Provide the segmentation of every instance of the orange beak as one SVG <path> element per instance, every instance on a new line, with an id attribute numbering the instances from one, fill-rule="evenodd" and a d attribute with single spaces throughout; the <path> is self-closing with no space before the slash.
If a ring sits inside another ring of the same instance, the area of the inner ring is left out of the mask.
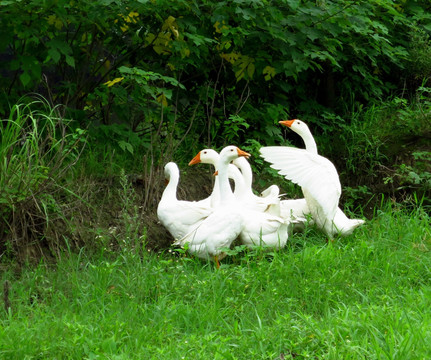
<path id="1" fill-rule="evenodd" d="M 294 122 L 297 119 L 292 119 L 294 120 L 289 120 L 279 121 L 280 124 L 288 127 L 291 127 Z"/>
<path id="2" fill-rule="evenodd" d="M 200 163 L 201 162 L 200 155 L 200 151 L 189 163 L 188 165 L 190 166 L 196 164 Z"/>
<path id="3" fill-rule="evenodd" d="M 213 175 L 213 176 L 217 176 L 218 174 L 218 170 L 216 170 Z"/>
<path id="4" fill-rule="evenodd" d="M 244 157 L 248 159 L 248 158 L 252 155 L 248 153 L 238 148 L 237 147 L 238 156 L 240 156 Z"/>

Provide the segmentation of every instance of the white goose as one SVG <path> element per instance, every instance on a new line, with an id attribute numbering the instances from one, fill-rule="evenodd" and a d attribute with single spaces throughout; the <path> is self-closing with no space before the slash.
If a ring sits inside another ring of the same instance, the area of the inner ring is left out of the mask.
<path id="1" fill-rule="evenodd" d="M 165 165 L 164 172 L 165 178 L 168 182 L 157 208 L 157 214 L 158 218 L 162 224 L 170 233 L 175 239 L 181 239 L 193 229 L 198 224 L 211 214 L 212 210 L 209 206 L 203 205 L 197 202 L 185 201 L 177 199 L 177 188 L 180 176 L 178 167 L 174 162 L 170 162 Z"/>
<path id="2" fill-rule="evenodd" d="M 288 241 L 290 220 L 279 217 L 280 211 L 280 202 L 277 193 L 274 199 L 261 202 L 257 199 L 263 199 L 254 195 L 251 190 L 249 183 L 247 183 L 243 173 L 233 171 L 232 175 L 235 185 L 239 190 L 240 195 L 239 200 L 243 209 L 244 226 L 242 231 L 239 236 L 240 242 L 250 248 L 257 246 L 263 246 L 268 248 L 272 248 L 277 250 L 284 247 Z M 262 204 L 265 204 L 264 212 Z M 237 165 L 235 159 L 233 164 Z M 253 195 L 253 197 L 250 196 L 250 191 Z"/>
<path id="3" fill-rule="evenodd" d="M 250 248 L 254 246 L 261 245 L 269 248 L 273 248 L 277 250 L 284 247 L 287 242 L 289 234 L 289 229 L 290 221 L 266 212 L 244 209 L 243 213 L 244 215 L 244 226 L 242 231 L 239 236 L 240 242 Z"/>
<path id="4" fill-rule="evenodd" d="M 301 121 L 296 119 L 287 121 L 280 121 L 281 124 L 289 127 L 301 136 L 306 146 L 306 150 L 287 147 L 263 147 L 260 151 L 263 158 L 268 162 L 272 163 L 271 167 L 275 168 L 288 179 L 301 186 L 310 212 L 317 226 L 323 230 L 331 239 L 335 234 L 348 235 L 352 233 L 354 229 L 365 222 L 359 219 L 348 219 L 338 206 L 339 199 L 341 194 L 341 186 L 337 171 L 331 161 L 317 154 L 317 147 L 314 139 L 307 125 Z"/>
<path id="5" fill-rule="evenodd" d="M 253 175 L 251 167 L 247 159 L 243 158 L 238 158 L 233 161 L 233 164 L 238 167 L 241 172 L 242 176 L 244 180 L 242 196 L 241 201 L 250 207 L 250 209 L 261 211 L 272 211 L 271 206 L 278 206 L 280 202 L 279 195 L 279 189 L 277 185 L 272 185 L 268 188 L 262 192 L 261 196 L 255 195 L 252 189 Z"/>
<path id="6" fill-rule="evenodd" d="M 211 214 L 204 220 L 200 223 L 198 227 L 181 239 L 176 241 L 174 244 L 184 246 L 188 243 L 188 251 L 200 258 L 206 259 L 213 258 L 219 268 L 219 259 L 224 258 L 223 248 L 229 247 L 242 231 L 243 227 L 243 217 L 240 207 L 231 190 L 228 178 L 228 166 L 231 161 L 240 156 L 251 156 L 235 146 L 227 146 L 221 152 L 217 166 L 218 172 L 218 183 L 220 191 L 220 203 L 216 205 Z"/>
<path id="7" fill-rule="evenodd" d="M 278 187 L 274 185 L 265 190 L 263 197 L 256 196 L 253 192 L 251 187 L 252 179 L 252 174 L 250 165 L 244 157 L 239 157 L 232 162 L 235 165 L 229 164 L 228 171 L 228 177 L 234 180 L 235 185 L 234 194 L 239 201 L 250 209 L 261 211 L 268 211 L 277 215 L 281 214 L 279 209 L 277 214 L 273 209 L 278 207 L 279 201 L 278 195 L 279 191 Z M 194 165 L 199 163 L 210 164 L 214 166 L 217 171 L 217 164 L 219 160 L 219 155 L 214 149 L 202 149 L 189 163 L 189 165 Z M 210 196 L 211 204 L 217 203 L 219 199 L 218 178 L 216 178 L 213 190 Z"/>
<path id="8" fill-rule="evenodd" d="M 233 164 L 237 166 L 240 169 L 244 179 L 245 185 L 245 196 L 247 196 L 248 202 L 255 202 L 259 209 L 287 220 L 292 223 L 294 231 L 302 231 L 304 228 L 304 223 L 308 220 L 304 217 L 310 213 L 305 199 L 280 200 L 279 188 L 276 184 L 270 186 L 262 192 L 260 197 L 253 194 L 252 185 L 253 176 L 251 166 L 245 158 L 240 158 L 233 161 Z"/>
<path id="9" fill-rule="evenodd" d="M 281 218 L 270 213 L 257 210 L 256 206 L 253 207 L 251 202 L 247 197 L 249 194 L 249 187 L 246 183 L 243 175 L 236 166 L 229 164 L 228 171 L 229 177 L 233 179 L 235 184 L 235 195 L 242 210 L 243 218 L 243 228 L 239 236 L 240 242 L 248 247 L 252 247 L 258 245 L 263 245 L 272 248 L 278 249 L 283 247 L 287 244 L 290 221 Z M 209 149 L 204 149 L 198 153 L 195 157 L 189 164 L 205 163 L 217 166 L 219 154 L 215 150 Z M 273 206 L 277 207 L 278 203 Z"/>
<path id="10" fill-rule="evenodd" d="M 220 155 L 215 150 L 211 149 L 203 149 L 189 162 L 189 166 L 201 163 L 210 164 L 214 166 L 216 171 Z M 220 195 L 219 178 L 220 177 L 216 176 L 212 192 L 208 198 L 198 202 L 204 202 L 211 206 L 214 206 L 220 202 Z M 239 170 L 233 165 L 229 163 L 228 170 L 228 177 L 234 180 L 234 177 L 240 176 Z M 242 196 L 241 193 L 243 190 L 239 188 L 235 187 L 234 192 L 235 196 L 238 197 Z"/>
<path id="11" fill-rule="evenodd" d="M 279 209 L 280 217 L 291 220 L 293 224 L 293 232 L 300 232 L 304 231 L 306 222 L 311 225 L 314 223 L 312 219 L 308 219 L 307 215 L 311 214 L 307 202 L 305 198 L 295 199 L 281 200 L 280 202 Z"/>
<path id="12" fill-rule="evenodd" d="M 306 123 L 298 119 L 293 120 L 281 121 L 281 124 L 289 127 L 298 134 L 300 135 L 304 142 L 306 150 L 317 155 L 318 154 L 317 145 Z M 334 224 L 339 234 L 345 236 L 350 235 L 354 229 L 361 225 L 365 223 L 365 221 L 361 219 L 349 219 L 339 207 L 337 208 L 334 220 Z"/>

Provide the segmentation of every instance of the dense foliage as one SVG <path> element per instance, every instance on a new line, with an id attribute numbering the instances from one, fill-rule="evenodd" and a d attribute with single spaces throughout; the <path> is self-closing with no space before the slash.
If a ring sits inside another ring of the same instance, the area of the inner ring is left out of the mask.
<path id="1" fill-rule="evenodd" d="M 366 101 L 386 94 L 398 86 L 401 80 L 429 74 L 429 63 L 412 58 L 411 39 L 415 38 L 417 58 L 421 58 L 428 45 L 426 40 L 431 27 L 430 4 L 426 1 L 404 0 L 397 3 L 391 0 L 355 1 L 349 0 L 305 1 L 297 0 L 275 1 L 258 0 L 252 1 L 146 1 L 24 0 L 0 2 L 1 20 L 0 60 L 3 71 L 0 88 L 4 96 L 0 102 L 0 113 L 6 114 L 19 97 L 30 91 L 44 94 L 54 104 L 61 103 L 67 106 L 72 117 L 87 125 L 110 125 L 101 129 L 105 136 L 120 138 L 118 144 L 122 149 L 131 151 L 138 145 L 148 149 L 152 136 L 163 137 L 164 131 L 173 132 L 174 142 L 192 140 L 220 146 L 225 142 L 243 140 L 244 129 L 248 128 L 247 137 L 259 140 L 270 138 L 281 140 L 281 131 L 273 124 L 282 116 L 303 114 L 315 122 L 322 115 L 323 108 L 345 113 L 356 101 Z M 335 125 L 327 120 L 328 128 Z"/>

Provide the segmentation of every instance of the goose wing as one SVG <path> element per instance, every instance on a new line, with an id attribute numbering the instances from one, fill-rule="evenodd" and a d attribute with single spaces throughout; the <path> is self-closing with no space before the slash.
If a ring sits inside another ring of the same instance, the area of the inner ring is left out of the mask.
<path id="1" fill-rule="evenodd" d="M 201 221 L 197 222 L 192 228 L 190 232 L 181 239 L 177 240 L 174 244 L 183 246 L 187 243 L 198 246 L 204 244 L 210 251 L 229 246 L 236 238 L 242 230 L 242 217 L 239 212 L 223 206 L 213 211 L 211 215 Z"/>
<path id="2" fill-rule="evenodd" d="M 275 169 L 287 179 L 299 185 L 310 194 L 316 202 L 320 204 L 323 208 L 329 208 L 335 212 L 341 193 L 341 186 L 336 168 L 331 161 L 324 157 L 316 154 L 311 153 L 307 150 L 289 147 L 273 146 L 275 147 L 262 147 L 260 150 L 261 156 L 268 162 L 272 164 L 271 167 Z"/>

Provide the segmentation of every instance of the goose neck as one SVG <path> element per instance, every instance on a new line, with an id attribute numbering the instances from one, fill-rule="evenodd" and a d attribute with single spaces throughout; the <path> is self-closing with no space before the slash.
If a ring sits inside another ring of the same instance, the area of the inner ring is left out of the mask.
<path id="1" fill-rule="evenodd" d="M 310 131 L 305 132 L 307 133 L 302 134 L 302 136 L 305 146 L 306 150 L 312 153 L 317 154 L 318 154 L 317 146 L 315 140 Z"/>
<path id="2" fill-rule="evenodd" d="M 166 186 L 165 191 L 168 195 L 169 198 L 177 200 L 177 189 L 179 181 L 179 173 L 176 171 L 171 171 L 169 175 L 169 181 L 167 185 Z"/>
<path id="3" fill-rule="evenodd" d="M 225 202 L 232 198 L 233 194 L 229 183 L 228 176 L 228 164 L 227 164 L 223 162 L 219 162 L 218 169 L 218 180 L 220 192 L 220 200 L 221 202 Z"/>

